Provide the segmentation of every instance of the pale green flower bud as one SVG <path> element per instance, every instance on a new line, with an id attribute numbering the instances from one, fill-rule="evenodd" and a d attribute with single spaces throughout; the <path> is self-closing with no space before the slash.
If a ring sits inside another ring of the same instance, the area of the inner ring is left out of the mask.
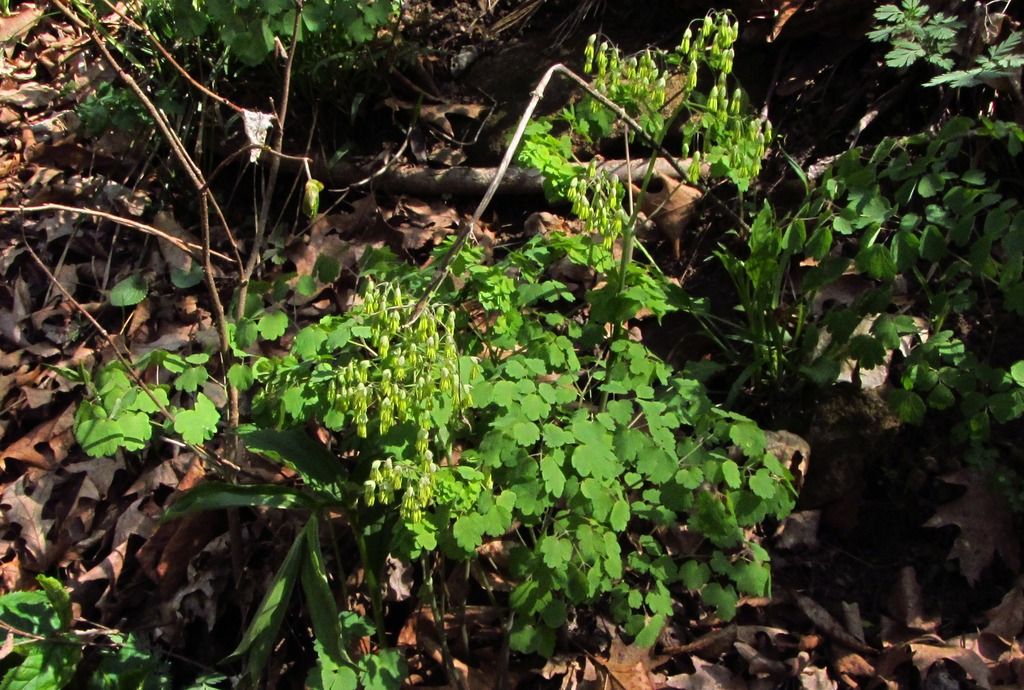
<path id="1" fill-rule="evenodd" d="M 584 52 L 585 63 L 584 64 L 584 73 L 591 73 L 595 56 L 596 38 L 597 38 L 596 34 L 592 34 L 588 39 Z"/>
<path id="2" fill-rule="evenodd" d="M 692 45 L 693 34 L 691 29 L 688 26 L 684 33 L 679 48 L 679 52 L 685 56 L 690 52 Z"/>
<path id="3" fill-rule="evenodd" d="M 694 181 L 698 180 L 700 176 L 700 154 L 698 150 L 693 155 L 687 174 L 689 180 Z"/>

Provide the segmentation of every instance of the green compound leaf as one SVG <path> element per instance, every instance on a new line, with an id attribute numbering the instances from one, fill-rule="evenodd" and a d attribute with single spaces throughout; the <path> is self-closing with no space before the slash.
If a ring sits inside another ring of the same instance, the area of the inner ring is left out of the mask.
<path id="1" fill-rule="evenodd" d="M 545 455 L 540 462 L 541 471 L 546 491 L 553 497 L 558 498 L 562 496 L 564 490 L 566 479 L 562 469 L 562 463 L 555 456 L 549 455 Z"/>
<path id="2" fill-rule="evenodd" d="M 196 392 L 199 388 L 210 376 L 204 366 L 194 366 L 186 369 L 178 376 L 174 383 L 175 389 L 191 393 Z"/>
<path id="3" fill-rule="evenodd" d="M 1010 369 L 1010 373 L 1013 380 L 1018 386 L 1024 386 L 1024 360 L 1014 363 Z"/>
<path id="4" fill-rule="evenodd" d="M 737 565 L 733 570 L 732 577 L 741 591 L 752 596 L 769 596 L 770 570 L 768 565 L 764 563 L 749 562 Z"/>
<path id="5" fill-rule="evenodd" d="M 509 637 L 509 645 L 515 651 L 526 653 L 535 652 L 548 658 L 553 654 L 556 640 L 554 630 L 545 626 L 537 626 L 530 624 L 519 625 L 517 621 L 515 628 Z"/>
<path id="6" fill-rule="evenodd" d="M 511 428 L 512 436 L 519 445 L 525 447 L 531 447 L 540 437 L 540 431 L 537 425 L 533 422 L 526 420 L 522 420 L 514 423 Z"/>
<path id="7" fill-rule="evenodd" d="M 111 635 L 113 641 L 118 645 L 116 649 L 105 649 L 101 652 L 99 665 L 93 670 L 89 679 L 88 690 L 169 690 L 172 686 L 167 665 L 160 657 L 141 645 L 135 635 Z M 212 685 L 204 685 L 198 680 L 186 690 L 214 690 Z"/>
<path id="8" fill-rule="evenodd" d="M 743 451 L 744 455 L 749 458 L 758 458 L 763 454 L 765 446 L 765 436 L 763 431 L 755 424 L 747 422 L 748 423 L 737 423 L 730 427 L 729 432 L 730 440 Z"/>
<path id="9" fill-rule="evenodd" d="M 733 489 L 737 489 L 741 486 L 742 482 L 739 468 L 736 462 L 732 460 L 726 460 L 721 467 L 723 479 L 728 486 Z"/>
<path id="10" fill-rule="evenodd" d="M 559 448 L 573 442 L 575 438 L 571 433 L 556 425 L 551 423 L 546 423 L 543 429 L 543 436 L 545 444 L 550 448 Z"/>
<path id="11" fill-rule="evenodd" d="M 466 552 L 471 553 L 481 544 L 483 534 L 486 528 L 486 524 L 481 516 L 476 514 L 470 514 L 458 518 L 455 522 L 452 528 L 452 534 L 457 545 Z"/>
<path id="12" fill-rule="evenodd" d="M 634 645 L 641 648 L 647 648 L 651 647 L 656 643 L 665 623 L 665 615 L 659 614 L 650 618 L 634 639 Z"/>
<path id="13" fill-rule="evenodd" d="M 710 578 L 710 568 L 704 563 L 694 560 L 688 560 L 679 568 L 679 576 L 685 588 L 692 592 L 698 591 L 704 587 L 708 582 Z"/>
<path id="14" fill-rule="evenodd" d="M 303 359 L 309 360 L 315 358 L 319 352 L 320 348 L 327 339 L 328 335 L 327 331 L 318 325 L 312 325 L 304 328 L 297 333 L 293 341 L 292 350 L 296 355 Z"/>
<path id="15" fill-rule="evenodd" d="M 921 396 L 914 392 L 901 389 L 894 389 L 889 392 L 888 399 L 889 404 L 903 421 L 914 424 L 918 424 L 922 422 L 926 411 L 926 406 Z"/>
<path id="16" fill-rule="evenodd" d="M 754 475 L 750 477 L 748 483 L 751 490 L 757 497 L 764 499 L 770 499 L 775 495 L 776 487 L 776 480 L 770 471 L 765 468 L 760 468 Z"/>
<path id="17" fill-rule="evenodd" d="M 266 340 L 275 340 L 283 335 L 287 329 L 288 323 L 288 317 L 283 311 L 271 311 L 263 314 L 258 321 L 257 328 L 261 337 Z"/>
<path id="18" fill-rule="evenodd" d="M 174 286 L 180 289 L 188 289 L 202 282 L 205 276 L 204 270 L 200 264 L 194 263 L 187 272 L 175 267 L 171 268 L 170 275 L 171 281 Z"/>
<path id="19" fill-rule="evenodd" d="M 550 536 L 545 536 L 540 543 L 538 549 L 546 566 L 557 572 L 563 570 L 572 557 L 572 544 L 570 541 Z"/>
<path id="20" fill-rule="evenodd" d="M 227 372 L 227 377 L 232 386 L 241 391 L 245 391 L 249 389 L 254 382 L 254 376 L 251 368 L 245 364 L 239 363 L 234 363 Z"/>
<path id="21" fill-rule="evenodd" d="M 59 690 L 67 685 L 74 675 L 82 654 L 81 647 L 73 644 L 41 643 L 33 648 L 18 666 L 9 670 L 0 681 L 0 690 Z"/>
<path id="22" fill-rule="evenodd" d="M 122 307 L 134 306 L 140 302 L 146 297 L 149 287 L 148 283 L 144 277 L 140 274 L 135 274 L 117 283 L 112 289 L 109 296 L 110 302 L 113 306 Z"/>
<path id="23" fill-rule="evenodd" d="M 85 400 L 79 407 L 75 415 L 75 437 L 85 452 L 92 457 L 103 457 L 111 455 L 121 448 L 131 451 L 141 450 L 152 435 L 152 428 L 148 414 L 141 412 L 123 412 L 115 417 L 110 417 L 102 407 Z"/>
<path id="24" fill-rule="evenodd" d="M 312 690 L 355 690 L 358 686 L 358 679 L 356 673 L 350 666 L 339 664 L 325 657 L 321 657 L 316 668 L 312 670 L 307 678 L 306 687 Z"/>
<path id="25" fill-rule="evenodd" d="M 619 500 L 613 506 L 609 516 L 609 523 L 612 528 L 617 531 L 624 531 L 630 519 L 630 510 L 628 502 L 624 500 Z"/>
<path id="26" fill-rule="evenodd" d="M 363 657 L 360 661 L 361 671 L 359 675 L 361 686 L 367 690 L 399 690 L 407 673 L 405 659 L 397 649 L 382 649 L 375 653 Z"/>
<path id="27" fill-rule="evenodd" d="M 61 616 L 54 608 L 45 592 L 41 591 L 15 591 L 0 597 L 0 621 L 13 628 L 39 636 L 47 636 L 59 633 L 62 629 Z M 26 637 L 16 636 L 16 643 L 26 642 Z"/>
<path id="28" fill-rule="evenodd" d="M 58 615 L 61 629 L 64 630 L 68 629 L 72 620 L 72 611 L 69 591 L 56 579 L 45 575 L 40 574 L 35 578 L 45 593 L 47 598 L 53 609 Z"/>
<path id="29" fill-rule="evenodd" d="M 209 440 L 216 433 L 217 425 L 220 420 L 220 414 L 210 399 L 204 393 L 198 393 L 193 410 L 180 410 L 175 413 L 174 429 L 188 443 L 197 445 Z"/>
<path id="30" fill-rule="evenodd" d="M 731 620 L 735 615 L 738 598 L 737 594 L 734 588 L 730 586 L 724 586 L 718 583 L 710 583 L 702 591 L 701 596 L 704 602 L 715 607 L 718 615 L 723 620 Z"/>

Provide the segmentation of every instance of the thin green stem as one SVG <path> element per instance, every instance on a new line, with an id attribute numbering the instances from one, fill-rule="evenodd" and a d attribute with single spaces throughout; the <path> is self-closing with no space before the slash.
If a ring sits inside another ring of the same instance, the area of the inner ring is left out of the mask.
<path id="1" fill-rule="evenodd" d="M 448 678 L 449 685 L 455 685 L 461 690 L 468 690 L 465 678 L 456 670 L 444 627 L 443 615 L 438 602 L 433 581 L 433 572 L 428 555 L 425 551 L 421 556 L 421 565 L 423 569 L 425 586 L 430 607 L 439 639 L 442 655 Z"/>
<path id="2" fill-rule="evenodd" d="M 352 525 L 355 539 L 364 571 L 364 577 L 368 588 L 378 641 L 381 647 L 386 647 L 387 643 L 383 617 L 383 606 L 380 588 L 380 582 L 376 571 L 370 561 L 364 534 L 354 521 Z"/>
<path id="3" fill-rule="evenodd" d="M 324 514 L 323 519 L 327 526 L 333 553 L 335 560 L 342 598 L 344 606 L 347 610 L 349 598 L 347 584 L 347 577 L 343 562 L 341 558 L 341 553 L 333 523 L 330 519 L 328 515 Z"/>

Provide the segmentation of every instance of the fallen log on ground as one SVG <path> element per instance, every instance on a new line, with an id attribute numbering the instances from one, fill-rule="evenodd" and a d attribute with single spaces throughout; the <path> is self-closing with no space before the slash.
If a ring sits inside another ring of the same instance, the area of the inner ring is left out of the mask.
<path id="1" fill-rule="evenodd" d="M 349 163 L 341 163 L 330 168 L 316 169 L 313 173 L 329 187 L 336 188 L 361 184 L 380 191 L 419 196 L 480 196 L 485 192 L 497 173 L 498 167 L 454 167 L 442 169 L 410 164 L 396 164 L 377 174 L 371 166 L 362 166 Z M 496 192 L 503 195 L 537 195 L 543 193 L 543 178 L 540 171 L 513 166 L 508 169 Z M 628 162 L 624 160 L 606 160 L 600 166 L 626 182 L 631 178 L 635 184 L 643 178 L 648 162 L 645 158 Z M 668 162 L 658 159 L 655 172 L 659 176 L 679 180 L 679 174 Z M 684 171 L 689 165 L 689 159 L 681 159 L 677 162 Z"/>

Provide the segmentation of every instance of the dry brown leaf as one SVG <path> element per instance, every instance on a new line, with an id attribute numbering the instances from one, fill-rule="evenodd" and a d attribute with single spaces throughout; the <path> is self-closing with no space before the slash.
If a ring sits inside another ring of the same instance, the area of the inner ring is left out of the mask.
<path id="1" fill-rule="evenodd" d="M 948 660 L 960 666 L 982 689 L 990 688 L 990 671 L 984 660 L 974 651 L 958 646 L 941 646 L 911 643 L 910 648 L 914 665 L 923 678 L 935 663 L 944 660 Z"/>
<path id="2" fill-rule="evenodd" d="M 940 620 L 926 615 L 923 608 L 921 588 L 917 580 L 915 569 L 911 566 L 906 566 L 900 570 L 893 588 L 890 592 L 888 600 L 888 607 L 890 615 L 908 628 L 925 632 L 932 632 L 938 628 Z"/>
<path id="3" fill-rule="evenodd" d="M 785 677 L 788 671 L 788 665 L 778 660 L 769 658 L 763 653 L 751 645 L 743 642 L 738 641 L 734 643 L 734 647 L 747 664 L 747 669 L 750 674 L 757 676 L 770 676 L 778 678 Z"/>
<path id="4" fill-rule="evenodd" d="M 773 29 L 767 39 L 768 43 L 774 41 L 779 35 L 785 25 L 789 20 L 803 5 L 806 0 L 783 0 L 780 2 L 772 3 L 772 10 L 774 17 Z"/>
<path id="5" fill-rule="evenodd" d="M 3 509 L 4 519 L 7 524 L 20 526 L 20 539 L 24 545 L 25 551 L 32 561 L 23 565 L 37 572 L 45 572 L 52 564 L 56 556 L 54 546 L 48 537 L 54 522 L 53 518 L 44 516 L 44 510 L 55 487 L 56 477 L 53 473 L 26 472 L 16 480 L 8 485 L 0 498 L 0 505 Z"/>
<path id="6" fill-rule="evenodd" d="M 179 520 L 159 525 L 135 556 L 141 568 L 152 582 L 158 585 L 161 599 L 166 600 L 182 587 L 186 580 L 189 564 L 193 556 L 202 551 L 216 536 L 225 530 L 220 520 L 209 515 L 196 514 L 187 516 Z"/>
<path id="7" fill-rule="evenodd" d="M 32 387 L 24 387 L 21 389 L 25 399 L 26 403 L 30 409 L 36 409 L 49 404 L 57 391 L 50 389 L 43 389 Z M 2 383 L 0 383 L 0 388 L 2 388 Z"/>
<path id="8" fill-rule="evenodd" d="M 794 486 L 798 492 L 802 488 L 804 480 L 809 472 L 811 456 L 811 449 L 807 440 L 797 434 L 783 430 L 769 430 L 765 432 L 766 445 L 765 450 L 775 456 L 782 464 L 788 468 L 793 476 Z"/>
<path id="9" fill-rule="evenodd" d="M 957 646 L 974 652 L 987 664 L 990 672 L 989 681 L 994 688 L 1008 686 L 1018 688 L 1024 686 L 1024 651 L 1019 640 L 1006 640 L 990 633 L 982 632 L 976 635 L 963 635 L 947 641 L 947 645 Z"/>
<path id="10" fill-rule="evenodd" d="M 71 404 L 61 414 L 47 422 L 42 423 L 0 452 L 0 465 L 6 460 L 17 460 L 42 470 L 51 470 L 57 467 L 67 456 L 69 450 L 74 443 L 73 432 L 75 405 Z"/>
<path id="11" fill-rule="evenodd" d="M 793 598 L 797 605 L 804 614 L 817 628 L 835 641 L 861 653 L 873 654 L 875 650 L 857 639 L 842 627 L 829 612 L 810 598 L 798 593 L 793 593 Z"/>
<path id="12" fill-rule="evenodd" d="M 420 119 L 450 139 L 454 138 L 454 131 L 449 117 L 453 115 L 459 116 L 474 120 L 478 119 L 489 109 L 485 106 L 480 104 L 462 104 L 454 103 L 432 104 L 415 104 L 395 98 L 388 98 L 383 103 L 394 110 L 410 110 L 418 113 Z"/>
<path id="13" fill-rule="evenodd" d="M 53 87 L 36 83 L 26 83 L 14 89 L 0 89 L 0 104 L 10 105 L 17 108 L 34 109 L 45 107 L 58 97 L 59 92 Z"/>
<path id="14" fill-rule="evenodd" d="M 386 601 L 406 601 L 412 596 L 413 578 L 413 570 L 401 560 L 389 555 L 385 561 L 386 575 L 384 584 Z"/>
<path id="15" fill-rule="evenodd" d="M 778 649 L 797 649 L 800 645 L 800 639 L 787 630 L 776 627 L 756 625 L 737 625 L 735 633 L 736 639 L 749 645 L 760 646 L 766 644 Z"/>
<path id="16" fill-rule="evenodd" d="M 39 20 L 43 15 L 43 10 L 33 4 L 24 4 L 15 12 L 5 17 L 0 17 L 0 43 L 14 42 L 30 30 Z"/>
<path id="17" fill-rule="evenodd" d="M 729 649 L 738 638 L 739 632 L 738 626 L 732 624 L 721 629 L 712 631 L 687 644 L 668 648 L 664 650 L 664 654 L 671 656 L 682 654 L 698 655 L 706 659 L 717 659 Z"/>
<path id="18" fill-rule="evenodd" d="M 665 175 L 659 175 L 653 178 L 647 194 L 642 197 L 643 201 L 641 209 L 655 224 L 660 232 L 670 241 L 673 258 L 678 259 L 680 255 L 682 238 L 687 227 L 697 211 L 697 204 L 704 194 L 698 189 Z M 635 193 L 639 193 L 639 188 L 634 187 Z"/>
<path id="19" fill-rule="evenodd" d="M 29 316 L 31 305 L 31 293 L 26 282 L 19 275 L 7 287 L 10 292 L 11 300 L 11 307 L 0 309 L 0 338 L 4 338 L 18 347 L 26 347 L 28 343 L 23 334 L 21 323 Z"/>
<path id="20" fill-rule="evenodd" d="M 544 666 L 540 672 L 541 677 L 550 680 L 556 677 L 574 673 L 580 668 L 580 661 L 578 655 L 555 654 L 546 661 Z"/>
<path id="21" fill-rule="evenodd" d="M 652 658 L 649 648 L 625 644 L 617 637 L 613 637 L 608 653 L 608 659 L 602 664 L 609 674 L 612 681 L 612 687 L 616 687 L 620 690 L 654 690 L 654 684 L 649 669 L 665 661 L 667 657 Z M 603 662 L 597 661 L 600 666 Z"/>
<path id="22" fill-rule="evenodd" d="M 964 469 L 942 478 L 948 483 L 958 484 L 966 487 L 966 492 L 959 498 L 938 508 L 935 515 L 924 524 L 928 527 L 939 527 L 953 524 L 960 528 L 960 532 L 948 556 L 949 560 L 958 559 L 961 572 L 972 585 L 977 583 L 983 570 L 989 565 L 998 553 L 1006 564 L 1016 571 L 1020 568 L 1020 541 L 1014 525 L 1013 514 L 1004 495 L 989 485 L 985 477 L 978 472 L 968 469 Z"/>
<path id="23" fill-rule="evenodd" d="M 834 651 L 832 664 L 836 671 L 844 676 L 859 677 L 871 677 L 875 674 L 875 670 L 874 666 L 859 654 L 844 648 L 840 645 L 836 645 L 833 649 Z"/>
<path id="24" fill-rule="evenodd" d="M 184 273 L 188 273 L 192 270 L 193 260 L 191 255 L 176 244 L 164 239 L 158 239 L 159 250 L 168 266 L 168 270 L 176 269 Z M 173 215 L 169 212 L 162 210 L 156 213 L 152 222 L 152 226 L 185 243 L 198 244 L 197 239 L 177 222 Z"/>
<path id="25" fill-rule="evenodd" d="M 694 674 L 680 674 L 669 677 L 666 682 L 666 686 L 680 690 L 750 690 L 746 680 L 723 665 L 704 661 L 698 657 L 693 657 L 691 660 L 695 668 Z"/>
<path id="26" fill-rule="evenodd" d="M 862 642 L 866 640 L 864 632 L 864 625 L 859 606 L 856 602 L 849 602 L 843 601 L 841 604 L 843 612 L 843 618 L 846 630 L 850 632 L 854 637 Z"/>
<path id="27" fill-rule="evenodd" d="M 800 675 L 800 688 L 803 690 L 835 690 L 839 685 L 829 677 L 826 669 L 815 667 L 808 667 L 803 670 Z"/>
<path id="28" fill-rule="evenodd" d="M 774 543 L 775 547 L 782 550 L 815 549 L 819 546 L 818 533 L 821 517 L 821 510 L 806 510 L 790 514 L 779 526 L 776 530 Z"/>
<path id="29" fill-rule="evenodd" d="M 612 680 L 611 687 L 616 687 L 620 690 L 654 690 L 654 685 L 649 670 L 643 661 L 637 661 L 631 665 L 605 664 Z"/>
<path id="30" fill-rule="evenodd" d="M 989 622 L 983 632 L 995 635 L 1006 640 L 1012 640 L 1024 632 L 1024 576 L 1018 578 L 1012 589 L 1005 594 L 998 605 L 985 613 Z"/>
<path id="31" fill-rule="evenodd" d="M 401 197 L 391 214 L 385 214 L 385 218 L 390 226 L 402 234 L 402 246 L 406 249 L 419 249 L 429 243 L 436 244 L 458 228 L 461 217 L 458 210 L 439 200 L 427 202 L 407 197 Z"/>

